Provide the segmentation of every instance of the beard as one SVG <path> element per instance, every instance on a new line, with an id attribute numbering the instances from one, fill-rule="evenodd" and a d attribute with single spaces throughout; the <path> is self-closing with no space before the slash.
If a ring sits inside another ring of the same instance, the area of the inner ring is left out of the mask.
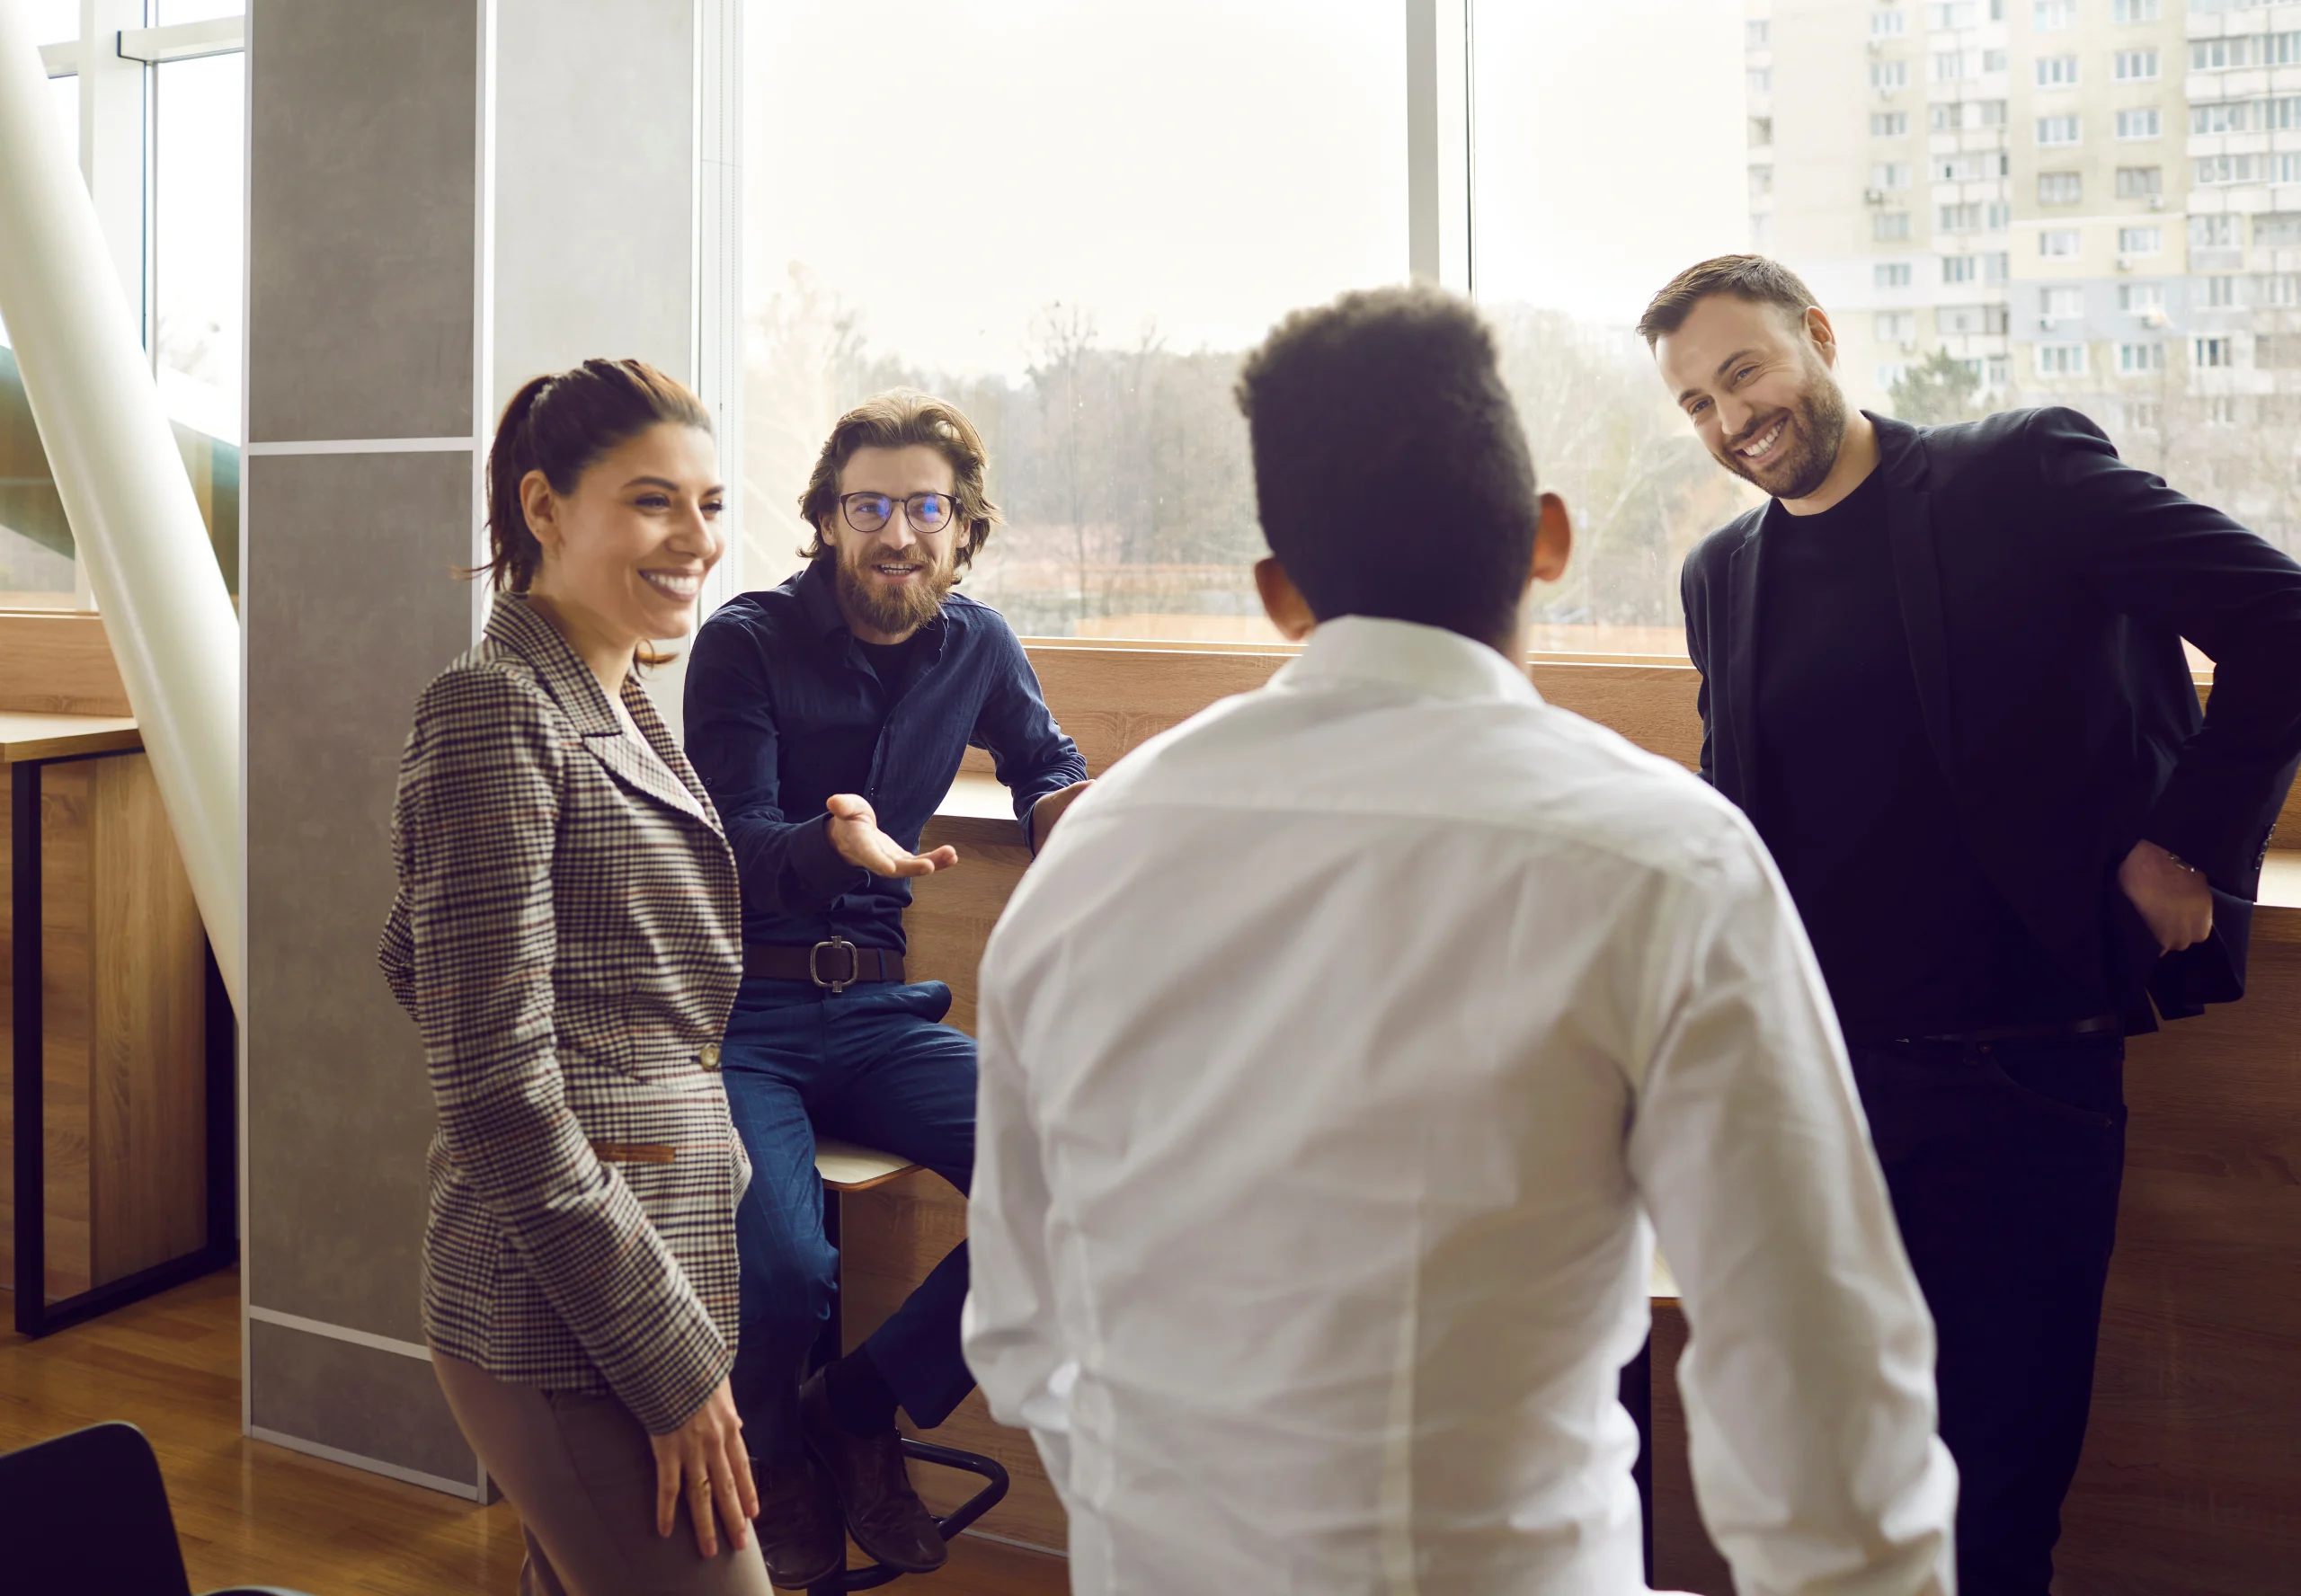
<path id="1" fill-rule="evenodd" d="M 1791 407 L 1775 411 L 1754 421 L 1715 454 L 1720 464 L 1774 498 L 1795 501 L 1808 497 L 1820 487 L 1835 466 L 1846 431 L 1847 412 L 1842 392 L 1825 376 L 1818 376 Z M 1763 437 L 1785 420 L 1788 428 L 1781 454 L 1762 466 L 1754 467 L 1737 450 Z"/>
<path id="2" fill-rule="evenodd" d="M 836 577 L 843 606 L 875 629 L 890 634 L 907 635 L 934 618 L 949 590 L 956 584 L 958 574 L 955 560 L 937 564 L 924 549 L 913 544 L 893 555 L 871 554 L 849 545 L 836 549 Z M 917 580 L 892 589 L 874 579 L 869 568 L 882 563 L 919 563 L 922 568 Z"/>

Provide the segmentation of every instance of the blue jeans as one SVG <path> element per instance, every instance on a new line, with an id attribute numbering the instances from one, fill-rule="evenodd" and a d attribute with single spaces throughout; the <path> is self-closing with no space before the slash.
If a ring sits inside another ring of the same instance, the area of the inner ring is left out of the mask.
<path id="1" fill-rule="evenodd" d="M 807 1353 L 828 1318 L 838 1281 L 838 1255 L 823 1236 L 822 1185 L 813 1167 L 817 1132 L 915 1160 L 966 1193 L 973 1160 L 977 1068 L 973 1039 L 940 1023 L 952 1000 L 945 985 L 866 983 L 835 995 L 805 982 L 747 979 L 740 989 L 723 1044 L 721 1068 L 733 1118 L 754 1168 L 737 1213 L 741 1326 L 732 1387 L 751 1454 L 770 1467 L 794 1466 L 802 1455 L 796 1395 Z M 960 1317 L 969 1282 L 963 1241 L 866 1342 L 873 1361 L 914 1423 L 931 1428 L 947 1417 L 974 1384 L 960 1351 Z"/>
<path id="2" fill-rule="evenodd" d="M 2123 1038 L 2094 1035 L 1976 1044 L 1914 1042 L 1851 1046 L 1852 1067 L 1909 1258 L 1936 1323 L 1940 1432 L 1961 1474 L 1957 1525 L 1959 1588 L 1970 1596 L 2048 1596 L 2061 1505 L 2077 1467 L 2087 1423 L 2104 1289 L 2114 1240 L 2124 1155 Z"/>

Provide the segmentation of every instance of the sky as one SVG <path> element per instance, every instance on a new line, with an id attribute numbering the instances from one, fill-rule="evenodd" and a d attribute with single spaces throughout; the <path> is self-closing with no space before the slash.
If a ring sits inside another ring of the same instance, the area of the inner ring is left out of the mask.
<path id="1" fill-rule="evenodd" d="M 1129 344 L 1152 325 L 1173 350 L 1247 348 L 1286 309 L 1407 275 L 1404 7 L 1398 0 L 755 0 L 747 16 L 747 279 L 754 306 L 785 285 L 793 262 L 861 315 L 872 345 L 935 371 L 1018 373 L 1029 361 L 1035 317 L 1053 302 L 1086 307 L 1106 343 Z M 1478 0 L 1476 129 L 1479 293 L 1626 325 L 1661 281 L 1695 258 L 1746 244 L 1741 0 Z"/>

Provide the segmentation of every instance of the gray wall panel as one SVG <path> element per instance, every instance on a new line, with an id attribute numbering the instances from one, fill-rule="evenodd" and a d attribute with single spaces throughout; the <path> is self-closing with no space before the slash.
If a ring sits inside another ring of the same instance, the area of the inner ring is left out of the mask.
<path id="1" fill-rule="evenodd" d="M 308 0 L 253 0 L 251 19 L 250 317 L 248 372 L 251 438 L 262 441 L 468 435 L 474 366 L 479 20 L 475 0 L 392 0 L 386 4 L 310 4 Z"/>
<path id="2" fill-rule="evenodd" d="M 451 569 L 469 557 L 470 455 L 449 454 L 256 457 L 248 461 L 248 770 L 251 1024 L 248 1042 L 249 1273 L 252 1300 L 264 1307 L 404 1340 L 418 1340 L 418 1250 L 424 1211 L 424 1151 L 433 1123 L 416 1033 L 377 972 L 373 951 L 395 888 L 387 830 L 397 763 L 416 694 L 469 643 L 471 594 Z"/>
<path id="3" fill-rule="evenodd" d="M 496 281 L 493 417 L 527 378 L 594 357 L 637 357 L 692 385 L 695 315 L 689 287 L 693 235 L 694 7 L 691 0 L 499 0 L 498 53 L 519 66 L 499 77 L 495 123 Z"/>
<path id="4" fill-rule="evenodd" d="M 366 1347 L 262 1321 L 249 1324 L 253 1374 L 251 1412 L 253 1425 L 449 1480 L 477 1483 L 478 1464 L 449 1409 L 429 1362 L 399 1353 Z"/>

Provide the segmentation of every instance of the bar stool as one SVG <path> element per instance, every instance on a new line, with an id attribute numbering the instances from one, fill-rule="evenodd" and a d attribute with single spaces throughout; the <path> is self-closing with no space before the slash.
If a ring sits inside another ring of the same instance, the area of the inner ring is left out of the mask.
<path id="1" fill-rule="evenodd" d="M 822 1210 L 825 1237 L 835 1251 L 842 1247 L 841 1205 L 843 1195 L 884 1185 L 921 1166 L 893 1155 L 831 1139 L 818 1139 L 815 1165 L 824 1187 Z M 996 1460 L 980 1454 L 903 1437 L 901 1445 L 907 1458 L 973 1474 L 986 1481 L 982 1488 L 946 1516 L 937 1516 L 937 1529 L 948 1543 L 1006 1496 L 1009 1484 L 1008 1471 Z M 845 1570 L 810 1587 L 809 1596 L 823 1596 L 876 1588 L 901 1577 L 901 1572 L 874 1564 Z M 833 1291 L 830 1316 L 809 1357 L 810 1373 L 842 1354 L 843 1267 L 840 1288 Z"/>

